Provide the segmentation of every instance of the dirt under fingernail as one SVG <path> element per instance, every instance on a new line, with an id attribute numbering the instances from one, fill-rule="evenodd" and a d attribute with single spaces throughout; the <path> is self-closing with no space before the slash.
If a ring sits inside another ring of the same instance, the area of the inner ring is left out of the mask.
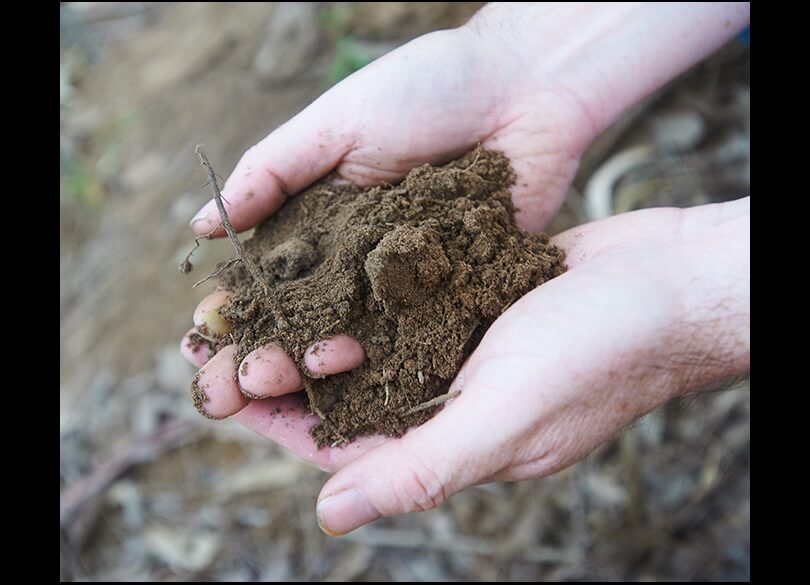
<path id="1" fill-rule="evenodd" d="M 408 427 L 426 422 L 439 406 L 417 408 L 446 393 L 461 365 L 499 315 L 525 293 L 565 271 L 564 251 L 550 244 L 547 234 L 529 234 L 516 226 L 509 191 L 516 177 L 505 156 L 479 149 L 438 169 L 427 164 L 413 169 L 399 186 L 386 185 L 369 189 L 320 183 L 292 198 L 273 216 L 258 227 L 243 249 L 259 268 L 270 293 L 266 295 L 240 262 L 221 274 L 220 283 L 233 292 L 230 303 L 220 310 L 239 341 L 235 357 L 237 364 L 250 352 L 271 342 L 283 347 L 303 369 L 303 354 L 314 342 L 341 334 L 352 336 L 364 346 L 368 358 L 363 366 L 350 372 L 313 380 L 305 387 L 311 410 L 322 419 L 310 432 L 320 447 L 370 434 L 401 435 Z"/>
<path id="2" fill-rule="evenodd" d="M 207 343 L 203 337 L 197 333 L 192 333 L 188 335 L 188 340 L 187 345 L 192 353 L 196 353 L 203 344 Z"/>
<path id="3" fill-rule="evenodd" d="M 214 419 L 205 409 L 204 404 L 210 401 L 210 400 L 205 391 L 199 384 L 200 381 L 201 371 L 198 371 L 193 377 L 190 389 L 193 403 L 198 412 L 209 419 Z"/>

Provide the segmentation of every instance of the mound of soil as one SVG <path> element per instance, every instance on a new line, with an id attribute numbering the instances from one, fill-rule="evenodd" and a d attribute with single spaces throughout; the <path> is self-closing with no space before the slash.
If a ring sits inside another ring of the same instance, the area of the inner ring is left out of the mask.
<path id="1" fill-rule="evenodd" d="M 437 407 L 415 410 L 419 406 L 446 392 L 457 371 L 494 320 L 517 299 L 535 287 L 565 271 L 564 254 L 544 235 L 527 234 L 515 225 L 509 191 L 515 177 L 507 159 L 501 153 L 478 150 L 440 168 L 424 165 L 412 170 L 400 185 L 365 189 L 321 183 L 290 199 L 280 211 L 256 228 L 253 237 L 244 243 L 245 252 L 258 264 L 272 293 L 267 297 L 240 263 L 233 266 L 220 276 L 221 284 L 234 292 L 232 302 L 220 312 L 231 324 L 230 337 L 219 345 L 238 343 L 237 362 L 265 343 L 277 343 L 295 358 L 303 373 L 315 379 L 303 364 L 304 350 L 316 341 L 343 333 L 358 339 L 366 350 L 368 361 L 355 371 L 313 380 L 305 387 L 311 409 L 323 420 L 310 431 L 319 446 L 348 442 L 358 436 L 379 433 L 396 436 L 430 418 Z"/>

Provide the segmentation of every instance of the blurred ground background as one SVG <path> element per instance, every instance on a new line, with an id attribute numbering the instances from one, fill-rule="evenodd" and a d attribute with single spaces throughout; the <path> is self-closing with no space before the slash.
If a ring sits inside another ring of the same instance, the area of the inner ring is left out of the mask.
<path id="1" fill-rule="evenodd" d="M 60 305 L 61 569 L 63 580 L 411 580 L 748 579 L 750 574 L 749 386 L 742 381 L 735 390 L 696 397 L 667 405 L 579 464 L 548 479 L 471 489 L 432 512 L 379 522 L 338 540 L 322 535 L 316 525 L 313 502 L 327 475 L 229 422 L 211 423 L 195 413 L 187 392 L 193 369 L 177 354 L 179 339 L 191 324 L 191 311 L 209 288 L 195 289 L 176 269 L 193 240 L 186 222 L 210 195 L 192 149 L 202 141 L 213 164 L 225 176 L 245 150 L 351 71 L 421 33 L 462 24 L 481 3 L 101 3 L 61 3 L 61 220 Z M 736 41 L 621 119 L 588 151 L 564 209 L 549 231 L 557 232 L 581 221 L 640 207 L 694 204 L 740 197 L 749 190 L 749 48 Z M 227 242 L 207 243 L 194 254 L 198 274 L 206 274 L 230 254 Z"/>

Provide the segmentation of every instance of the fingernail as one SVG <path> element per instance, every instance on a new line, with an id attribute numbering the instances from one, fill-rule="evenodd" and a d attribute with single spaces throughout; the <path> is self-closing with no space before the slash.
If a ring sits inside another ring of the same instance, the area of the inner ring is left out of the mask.
<path id="1" fill-rule="evenodd" d="M 200 333 L 204 336 L 221 336 L 227 334 L 230 329 L 230 323 L 218 313 L 218 308 L 214 308 L 199 315 L 195 315 L 194 323 Z"/>
<path id="2" fill-rule="evenodd" d="M 365 495 L 357 489 L 350 489 L 323 499 L 316 505 L 316 513 L 320 529 L 329 536 L 338 536 L 344 534 L 380 518 L 381 514 L 371 505 Z"/>
<path id="3" fill-rule="evenodd" d="M 208 204 L 198 211 L 196 215 L 192 219 L 189 223 L 189 226 L 193 228 L 197 222 L 206 221 L 207 223 L 209 213 Z"/>

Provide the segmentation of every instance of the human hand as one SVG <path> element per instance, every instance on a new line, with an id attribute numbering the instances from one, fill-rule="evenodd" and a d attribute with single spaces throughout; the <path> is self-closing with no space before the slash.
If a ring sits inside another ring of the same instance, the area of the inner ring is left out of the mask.
<path id="1" fill-rule="evenodd" d="M 621 431 L 626 425 L 670 399 L 690 391 L 708 388 L 748 372 L 750 341 L 750 213 L 749 199 L 685 210 L 658 209 L 633 212 L 569 230 L 552 241 L 567 251 L 569 271 L 524 296 L 495 321 L 450 388 L 462 393 L 431 420 L 402 437 L 373 448 L 338 471 L 322 488 L 317 507 L 319 522 L 328 533 L 342 534 L 381 517 L 429 509 L 466 487 L 498 480 L 517 480 L 545 476 L 569 466 Z"/>
<path id="2" fill-rule="evenodd" d="M 432 419 L 399 439 L 364 438 L 346 447 L 317 450 L 306 429 L 317 421 L 295 396 L 252 401 L 232 418 L 334 474 L 319 496 L 318 513 L 322 528 L 333 534 L 343 533 L 383 516 L 428 509 L 466 487 L 496 480 L 516 480 L 552 474 L 578 460 L 638 418 L 671 398 L 747 372 L 749 349 L 749 198 L 734 202 L 682 210 L 658 209 L 633 212 L 575 228 L 552 239 L 567 252 L 569 271 L 522 297 L 493 324 L 450 388 L 463 392 Z M 235 384 L 212 383 L 212 400 L 217 404 L 244 399 Z M 217 376 L 225 382 L 235 366 L 223 360 L 212 369 L 231 370 Z"/>

